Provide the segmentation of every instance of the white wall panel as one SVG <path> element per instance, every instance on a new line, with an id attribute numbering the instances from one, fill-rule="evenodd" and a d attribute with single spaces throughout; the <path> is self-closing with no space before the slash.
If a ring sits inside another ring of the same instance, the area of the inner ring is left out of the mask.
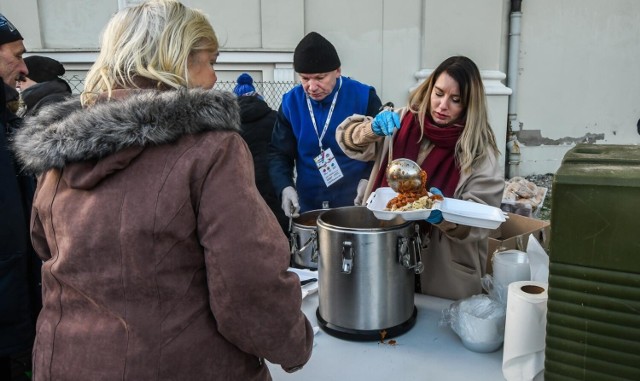
<path id="1" fill-rule="evenodd" d="M 611 0 L 604 2 L 597 0 L 523 1 L 523 15 L 518 107 L 522 128 L 528 130 L 541 130 L 542 136 L 552 139 L 567 137 L 579 138 L 591 133 L 605 135 L 601 142 L 615 144 L 640 143 L 640 136 L 635 129 L 640 113 L 640 3 L 636 0 Z"/>
<path id="2" fill-rule="evenodd" d="M 184 0 L 184 4 L 201 10 L 208 16 L 215 30 L 222 48 L 237 49 L 253 49 L 262 47 L 261 34 L 261 17 L 260 4 L 261 0 L 237 0 L 233 1 L 225 0 Z"/>
<path id="3" fill-rule="evenodd" d="M 42 43 L 42 48 L 53 49 L 96 49 L 99 45 L 100 33 L 114 12 L 118 11 L 118 4 L 116 0 L 47 0 L 38 2 L 39 8 Z"/>
<path id="4" fill-rule="evenodd" d="M 279 49 L 292 50 L 297 44 L 304 34 L 304 1 L 298 0 L 261 0 L 262 40 L 262 47 L 266 49 Z"/>
<path id="5" fill-rule="evenodd" d="M 424 70 L 431 70 L 446 57 L 456 54 L 467 55 L 477 63 L 481 71 L 506 72 L 510 0 L 184 0 L 185 4 L 203 10 L 210 18 L 222 42 L 219 70 L 221 78 L 232 79 L 240 72 L 248 70 L 265 80 L 293 79 L 291 56 L 296 44 L 309 31 L 318 31 L 335 44 L 341 59 L 344 74 L 376 87 L 381 99 L 404 105 L 409 89 L 417 84 L 418 74 Z M 636 125 L 640 117 L 640 11 L 640 0 L 523 0 L 517 88 L 518 120 L 522 123 L 521 140 L 523 144 L 521 174 L 549 170 L 559 163 L 568 146 L 585 139 L 614 144 L 639 144 L 640 140 Z M 100 33 L 113 12 L 118 9 L 119 0 L 0 0 L 0 9 L 19 29 L 25 38 L 25 44 L 31 52 L 59 57 L 69 70 L 82 70 L 91 64 L 90 59 L 96 53 Z M 501 130 L 502 99 L 498 97 L 500 106 L 491 111 L 494 126 Z"/>

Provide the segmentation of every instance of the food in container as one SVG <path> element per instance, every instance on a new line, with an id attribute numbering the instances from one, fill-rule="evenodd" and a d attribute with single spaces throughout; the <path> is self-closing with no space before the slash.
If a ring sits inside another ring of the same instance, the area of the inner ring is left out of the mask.
<path id="1" fill-rule="evenodd" d="M 381 187 L 371 194 L 366 203 L 367 208 L 373 212 L 376 218 L 383 220 L 390 220 L 399 216 L 406 221 L 424 220 L 429 217 L 432 210 L 441 210 L 444 220 L 462 225 L 491 229 L 495 229 L 506 220 L 506 215 L 500 208 L 474 202 L 444 197 L 442 201 L 436 200 L 430 209 L 421 209 L 405 211 L 396 211 L 386 210 L 387 203 L 398 194 L 389 187 Z"/>
<path id="2" fill-rule="evenodd" d="M 397 217 L 400 217 L 406 221 L 419 220 L 423 220 L 429 217 L 431 211 L 439 208 L 439 203 L 437 202 L 432 205 L 432 208 L 424 209 L 409 210 L 407 211 L 387 210 L 387 205 L 390 200 L 398 195 L 394 190 L 389 187 L 381 187 L 371 194 L 366 204 L 367 208 L 373 212 L 376 218 L 383 220 L 391 220 Z"/>

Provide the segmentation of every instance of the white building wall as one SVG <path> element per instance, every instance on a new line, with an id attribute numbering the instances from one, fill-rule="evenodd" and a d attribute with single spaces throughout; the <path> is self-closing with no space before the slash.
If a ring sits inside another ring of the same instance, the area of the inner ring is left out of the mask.
<path id="1" fill-rule="evenodd" d="M 640 3 L 636 0 L 534 0 L 523 0 L 522 5 L 522 35 L 518 89 L 518 118 L 521 125 L 520 140 L 524 145 L 522 152 L 522 173 L 556 172 L 563 154 L 576 143 L 584 141 L 612 144 L 639 144 L 640 137 L 637 125 L 640 114 Z"/>
<path id="2" fill-rule="evenodd" d="M 420 73 L 431 70 L 446 57 L 456 54 L 467 55 L 475 61 L 483 73 L 494 72 L 500 77 L 507 73 L 510 0 L 207 0 L 184 0 L 184 4 L 201 9 L 209 16 L 220 38 L 222 49 L 218 68 L 220 80 L 233 81 L 241 71 L 248 71 L 258 79 L 270 81 L 294 80 L 292 53 L 298 41 L 309 31 L 318 31 L 332 41 L 339 53 L 345 74 L 376 87 L 381 99 L 403 105 L 410 89 L 423 78 Z M 518 168 L 520 175 L 557 171 L 563 155 L 575 142 L 586 141 L 616 144 L 639 144 L 640 138 L 636 125 L 640 116 L 640 8 L 640 0 L 522 0 L 522 26 L 517 83 L 518 134 L 522 150 L 522 160 Z M 59 59 L 68 69 L 80 73 L 89 67 L 96 53 L 100 32 L 111 15 L 124 0 L 1 0 L 0 9 L 20 30 L 30 51 Z M 507 118 L 504 105 L 506 80 L 492 78 L 488 84 L 496 94 L 489 99 L 493 125 L 504 155 Z"/>

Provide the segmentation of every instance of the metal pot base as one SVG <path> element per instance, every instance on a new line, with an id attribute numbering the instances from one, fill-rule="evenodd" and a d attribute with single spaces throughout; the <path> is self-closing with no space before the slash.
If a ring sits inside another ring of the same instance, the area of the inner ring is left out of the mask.
<path id="1" fill-rule="evenodd" d="M 381 331 L 386 331 L 386 335 L 384 337 L 384 340 L 396 337 L 405 333 L 415 325 L 417 314 L 417 308 L 414 306 L 413 312 L 410 318 L 401 324 L 392 327 L 377 329 L 379 330 L 359 330 L 341 327 L 325 321 L 320 314 L 319 307 L 316 311 L 317 320 L 319 327 L 332 336 L 342 339 L 356 341 L 379 341 L 383 340 L 381 336 Z"/>

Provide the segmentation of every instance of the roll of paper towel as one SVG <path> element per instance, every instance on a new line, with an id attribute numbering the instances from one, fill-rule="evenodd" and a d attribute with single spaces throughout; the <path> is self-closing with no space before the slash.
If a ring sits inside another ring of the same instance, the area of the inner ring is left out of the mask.
<path id="1" fill-rule="evenodd" d="M 504 377 L 509 381 L 521 381 L 543 379 L 546 324 L 547 300 L 547 283 L 528 281 L 512 282 L 508 288 L 508 299 L 507 304 L 502 368 Z"/>

